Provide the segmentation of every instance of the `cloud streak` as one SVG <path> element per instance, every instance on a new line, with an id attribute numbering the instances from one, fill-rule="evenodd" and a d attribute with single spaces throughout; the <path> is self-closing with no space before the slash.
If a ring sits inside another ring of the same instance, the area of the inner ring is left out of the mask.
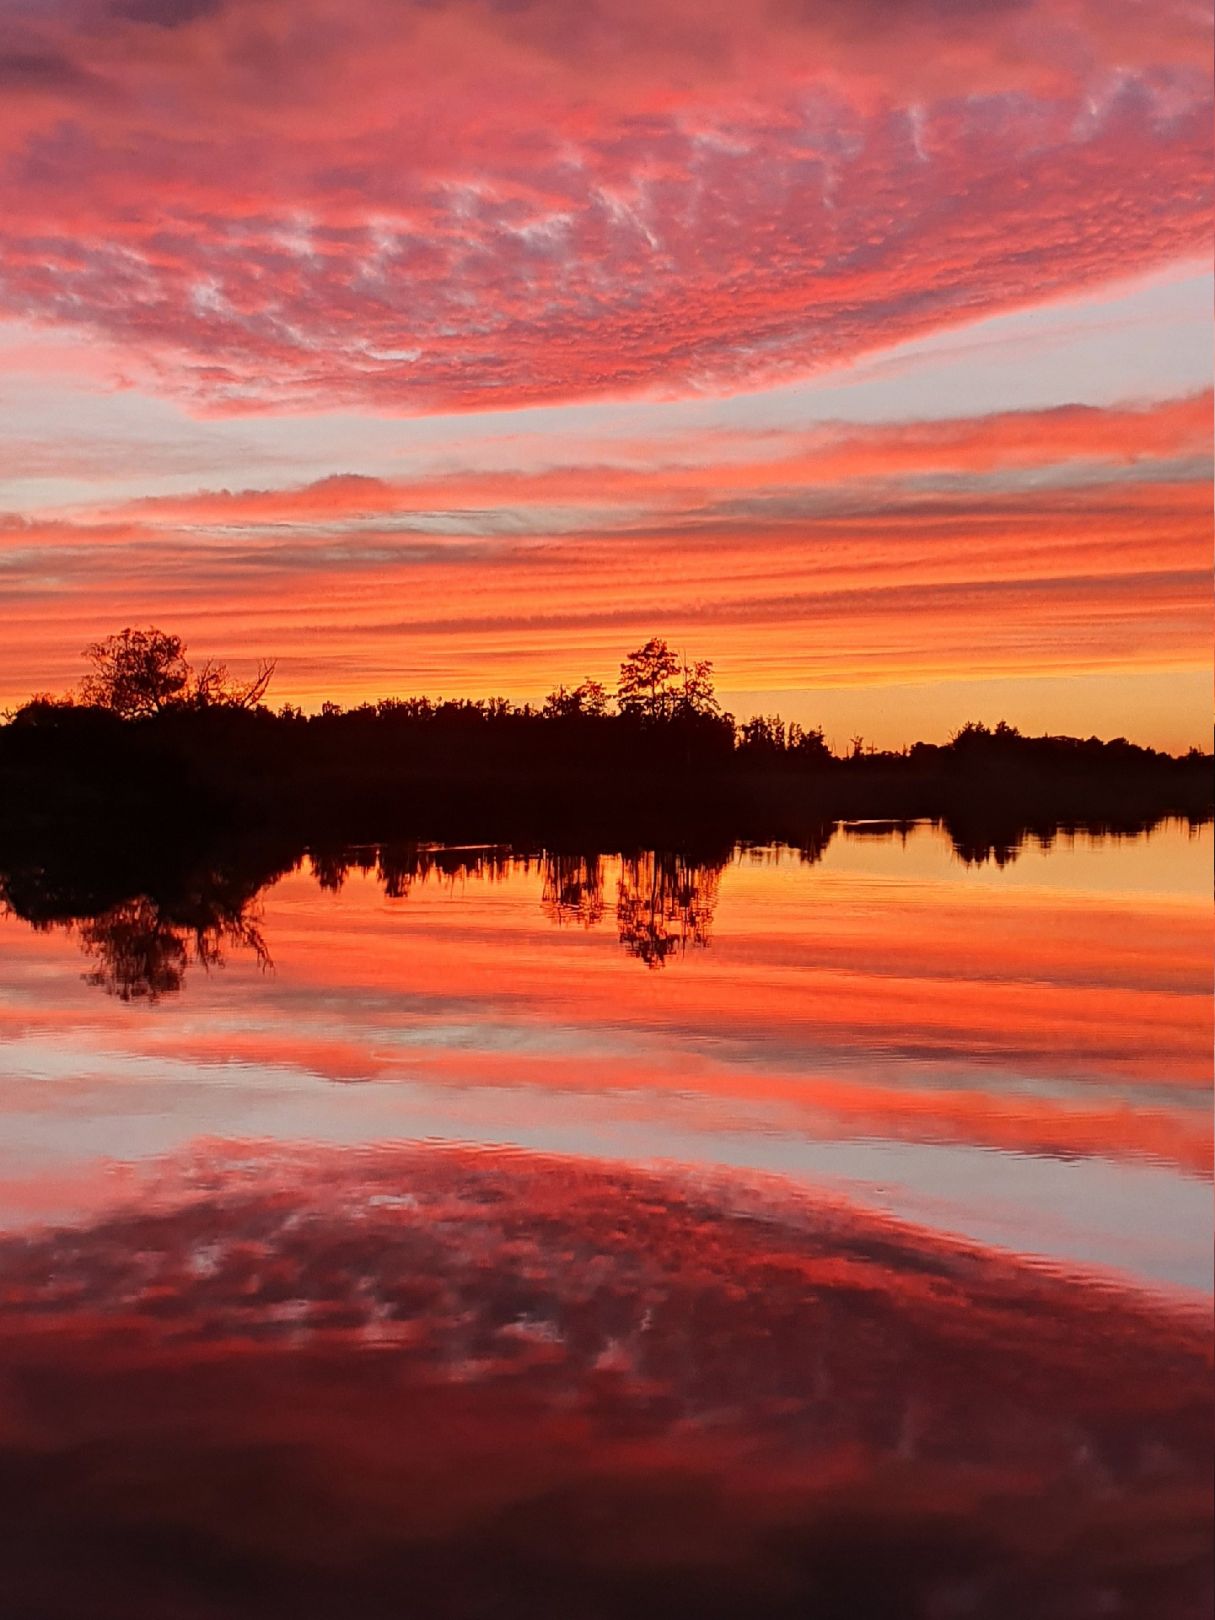
<path id="1" fill-rule="evenodd" d="M 69 684 L 80 673 L 79 648 L 119 622 L 173 622 L 196 644 L 238 664 L 251 647 L 278 656 L 279 697 L 313 703 L 423 689 L 536 696 L 587 667 L 610 679 L 623 652 L 657 626 L 713 654 L 727 691 L 1008 674 L 1197 668 L 1205 658 L 1210 397 L 1104 411 L 1076 407 L 920 424 L 830 425 L 809 432 L 675 436 L 666 444 L 576 444 L 564 452 L 547 439 L 515 435 L 507 457 L 491 444 L 483 466 L 439 461 L 400 480 L 347 475 L 281 489 L 207 491 L 6 521 L 0 529 L 0 574 L 8 599 L 9 639 L 0 660 L 0 690 L 13 701 L 27 695 L 31 669 L 44 685 Z"/>

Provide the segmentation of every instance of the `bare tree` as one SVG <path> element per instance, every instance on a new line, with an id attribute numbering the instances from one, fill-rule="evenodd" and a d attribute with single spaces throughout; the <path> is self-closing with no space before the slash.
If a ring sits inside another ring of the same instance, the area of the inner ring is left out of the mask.
<path id="1" fill-rule="evenodd" d="M 260 660 L 256 676 L 245 684 L 233 680 L 224 664 L 209 660 L 192 676 L 185 700 L 194 707 L 220 707 L 252 709 L 260 703 L 268 687 L 276 666 L 274 660 Z"/>

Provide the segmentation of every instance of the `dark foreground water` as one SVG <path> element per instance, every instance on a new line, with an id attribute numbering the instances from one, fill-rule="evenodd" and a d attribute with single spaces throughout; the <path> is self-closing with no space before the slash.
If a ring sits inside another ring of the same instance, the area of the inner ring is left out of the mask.
<path id="1" fill-rule="evenodd" d="M 388 850 L 320 853 L 262 890 L 228 871 L 74 909 L 43 873 L 7 877 L 0 960 L 0 1612 L 34 1620 L 598 1616 L 1129 1617 L 1188 1620 L 1211 1612 L 1209 828 L 1164 827 L 1145 839 L 1064 838 L 966 862 L 936 828 L 844 827 L 804 849 L 736 850 L 705 859 Z"/>

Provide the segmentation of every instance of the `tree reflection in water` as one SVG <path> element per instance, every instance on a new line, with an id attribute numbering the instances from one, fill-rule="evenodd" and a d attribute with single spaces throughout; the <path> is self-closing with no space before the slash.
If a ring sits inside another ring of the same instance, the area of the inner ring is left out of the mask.
<path id="1" fill-rule="evenodd" d="M 123 1001 L 155 1002 L 180 990 L 191 965 L 207 970 L 224 966 L 229 951 L 248 952 L 264 967 L 272 962 L 262 931 L 258 899 L 263 890 L 295 864 L 262 857 L 225 862 L 211 861 L 195 865 L 161 862 L 154 868 L 112 868 L 102 859 L 57 865 L 39 862 L 16 864 L 0 874 L 0 907 L 17 914 L 38 931 L 60 928 L 73 935 L 96 964 L 84 979 Z"/>
<path id="2" fill-rule="evenodd" d="M 545 917 L 558 926 L 574 922 L 588 929 L 596 926 L 602 919 L 605 911 L 602 857 L 598 854 L 580 855 L 549 853 L 544 857 L 542 907 Z"/>
<path id="3" fill-rule="evenodd" d="M 617 893 L 617 927 L 620 941 L 628 953 L 652 968 L 661 967 L 672 955 L 683 954 L 690 945 L 703 948 L 708 945 L 711 925 L 718 898 L 720 878 L 726 862 L 700 863 L 676 854 L 649 851 L 623 859 Z"/>
<path id="4" fill-rule="evenodd" d="M 738 843 L 692 853 L 647 849 L 619 855 L 528 850 L 501 845 L 441 846 L 404 842 L 376 845 L 294 847 L 282 844 L 184 859 L 153 850 L 143 865 L 138 851 L 58 852 L 0 864 L 0 905 L 36 927 L 69 930 L 96 964 L 86 979 L 121 1000 L 154 1002 L 181 990 L 189 967 L 222 967 L 229 952 L 250 953 L 264 967 L 271 962 L 257 907 L 258 895 L 305 860 L 321 891 L 340 893 L 351 871 L 373 877 L 388 901 L 405 901 L 416 886 L 436 882 L 451 890 L 468 880 L 495 883 L 518 871 L 540 870 L 542 915 L 553 925 L 596 929 L 607 917 L 611 867 L 616 867 L 615 922 L 619 942 L 628 955 L 654 970 L 710 942 L 722 875 L 733 860 L 750 863 L 792 859 L 811 866 L 820 863 L 842 824 L 829 821 L 804 827 L 797 845 Z M 1047 850 L 1058 836 L 1096 838 L 1150 835 L 1154 823 L 996 824 L 990 818 L 942 823 L 957 858 L 967 865 L 1008 864 L 1031 839 Z M 912 822 L 842 823 L 846 839 L 908 837 Z"/>
<path id="5" fill-rule="evenodd" d="M 405 841 L 380 845 L 313 847 L 307 853 L 308 865 L 320 889 L 339 894 L 351 872 L 374 875 L 388 900 L 407 899 L 414 886 L 436 879 L 454 883 L 469 877 L 494 881 L 506 875 L 515 864 L 530 865 L 530 857 L 516 853 L 508 846 L 437 846 Z"/>
<path id="6" fill-rule="evenodd" d="M 97 966 L 85 976 L 86 981 L 125 1001 L 144 1000 L 152 1002 L 180 990 L 188 967 L 193 964 L 208 970 L 224 966 L 226 947 L 251 952 L 263 967 L 272 963 L 251 898 L 233 901 L 200 896 L 192 916 L 183 917 L 148 896 L 137 896 L 75 926 L 82 949 L 96 960 Z"/>
<path id="7" fill-rule="evenodd" d="M 691 946 L 707 947 L 721 879 L 731 851 L 711 860 L 701 860 L 675 853 L 650 850 L 620 857 L 615 917 L 619 940 L 627 953 L 655 969 Z M 549 853 L 543 857 L 542 911 L 557 926 L 574 923 L 590 929 L 602 920 L 606 911 L 604 862 L 602 856 Z"/>

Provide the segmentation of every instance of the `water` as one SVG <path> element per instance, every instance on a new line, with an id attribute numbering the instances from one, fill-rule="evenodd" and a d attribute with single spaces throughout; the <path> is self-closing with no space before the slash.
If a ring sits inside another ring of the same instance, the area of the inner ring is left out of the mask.
<path id="1" fill-rule="evenodd" d="M 1210 1002 L 1208 917 L 1211 829 L 1169 824 L 1141 838 L 1069 836 L 965 853 L 932 826 L 826 828 L 811 846 L 627 857 L 404 849 L 316 852 L 265 884 L 257 865 L 179 872 L 142 897 L 98 881 L 89 900 L 36 868 L 6 874 L 11 910 L 0 923 L 0 1478 L 12 1502 L 2 1539 L 21 1613 L 45 1615 L 608 1615 L 1191 1616 L 1209 1609 Z"/>

